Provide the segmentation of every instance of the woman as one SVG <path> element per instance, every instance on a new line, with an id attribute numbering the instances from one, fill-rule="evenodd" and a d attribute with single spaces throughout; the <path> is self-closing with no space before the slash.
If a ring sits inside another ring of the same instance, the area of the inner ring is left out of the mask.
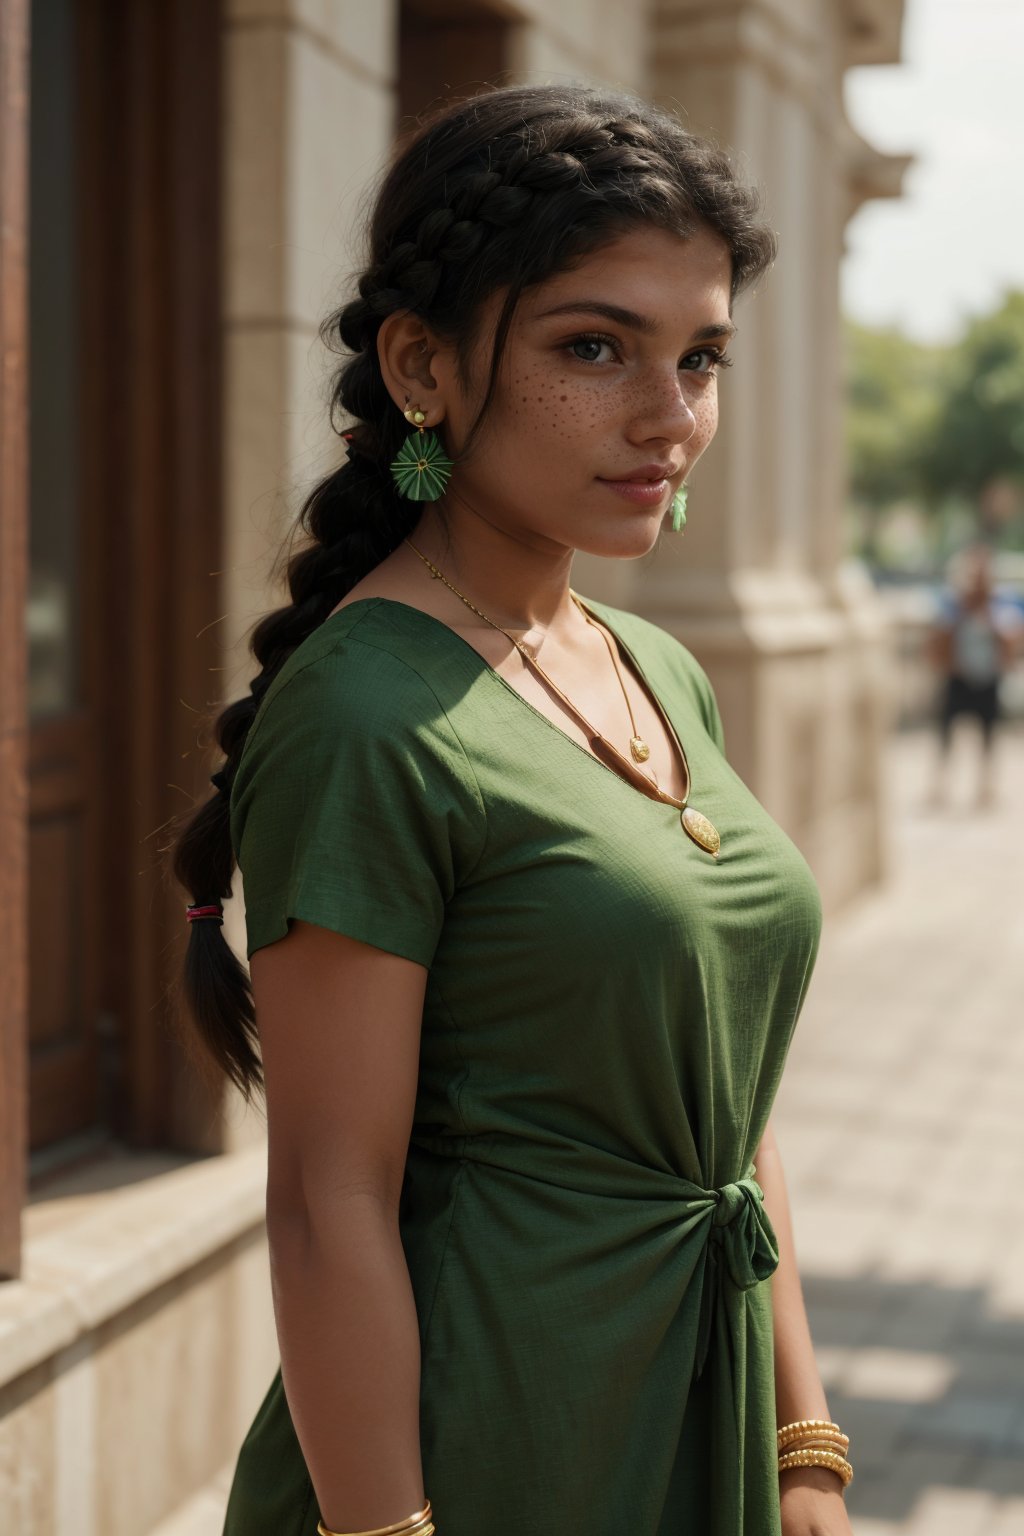
<path id="1" fill-rule="evenodd" d="M 844 1536 L 849 1465 L 815 1368 L 769 1112 L 818 946 L 820 895 L 803 858 L 727 764 L 714 693 L 693 655 L 658 626 L 570 589 L 573 552 L 636 560 L 653 549 L 667 513 L 682 526 L 684 481 L 714 436 L 734 298 L 771 264 L 775 240 L 721 153 L 639 101 L 586 89 L 500 89 L 444 112 L 398 155 L 378 194 L 359 295 L 324 327 L 350 350 L 334 394 L 350 421 L 347 461 L 312 492 L 303 513 L 313 541 L 289 566 L 291 604 L 256 625 L 251 646 L 263 671 L 217 723 L 227 762 L 177 850 L 176 874 L 194 900 L 187 984 L 197 1019 L 220 1064 L 247 1094 L 260 1086 L 255 1003 L 269 1130 L 268 1231 L 281 1367 L 240 1451 L 225 1536 L 383 1530 L 459 1536 L 772 1536 Z M 252 994 L 217 924 L 236 855 L 243 875 Z"/>

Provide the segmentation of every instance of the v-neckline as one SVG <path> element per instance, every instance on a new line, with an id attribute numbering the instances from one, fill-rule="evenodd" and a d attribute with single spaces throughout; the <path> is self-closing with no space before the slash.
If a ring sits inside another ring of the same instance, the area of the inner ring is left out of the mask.
<path id="1" fill-rule="evenodd" d="M 600 623 L 605 625 L 632 664 L 646 689 L 648 696 L 673 739 L 686 770 L 687 784 L 685 799 L 680 805 L 648 794 L 571 736 L 513 686 L 473 645 L 442 619 L 402 600 L 380 596 L 371 596 L 356 599 L 334 610 L 322 624 L 321 629 L 346 612 L 363 604 L 384 605 L 408 611 L 448 634 L 477 660 L 482 671 L 490 675 L 533 714 L 566 742 L 629 790 L 655 805 L 662 806 L 678 817 L 689 803 L 692 781 L 689 761 L 674 721 L 655 691 L 646 672 L 633 651 L 612 624 L 576 592 L 579 603 Z"/>

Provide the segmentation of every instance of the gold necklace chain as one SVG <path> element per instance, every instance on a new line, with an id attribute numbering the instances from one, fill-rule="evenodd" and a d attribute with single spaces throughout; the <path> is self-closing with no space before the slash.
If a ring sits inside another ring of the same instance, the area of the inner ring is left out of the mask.
<path id="1" fill-rule="evenodd" d="M 639 735 L 630 700 L 611 641 L 601 626 L 594 622 L 570 588 L 570 594 L 586 621 L 600 633 L 607 647 L 628 711 L 632 733 L 630 745 L 634 762 L 645 762 L 650 756 L 649 746 Z M 488 623 L 507 636 L 524 657 L 565 701 L 569 702 L 544 671 L 538 662 L 515 636 L 487 616 L 453 585 L 435 565 L 412 544 L 410 539 L 405 540 L 428 567 L 436 578 L 441 579 L 463 602 Z M 574 705 L 570 706 L 592 735 L 601 735 Z M 643 775 L 662 793 L 654 770 L 651 775 Z M 686 795 L 682 801 L 672 801 L 681 807 L 686 801 Z M 688 767 L 683 760 L 689 782 Z"/>
<path id="2" fill-rule="evenodd" d="M 601 626 L 593 621 L 576 594 L 570 588 L 570 594 L 586 621 L 599 630 L 605 640 L 628 709 L 633 735 L 630 744 L 634 759 L 632 763 L 591 723 L 548 675 L 529 651 L 517 638 L 478 608 L 450 582 L 443 572 L 406 537 L 404 541 L 430 570 L 433 577 L 441 580 L 460 600 L 489 625 L 505 635 L 517 649 L 529 665 L 534 668 L 590 734 L 592 740 L 600 741 L 632 773 L 638 771 L 633 764 L 647 759 L 650 749 L 638 734 L 630 701 L 611 642 Z M 670 795 L 645 773 L 640 775 L 657 790 L 657 798 L 681 811 L 681 825 L 695 843 L 716 858 L 720 847 L 720 836 L 710 821 L 687 803 L 691 786 L 691 777 L 685 751 L 677 737 L 686 777 L 686 788 L 682 801 Z"/>

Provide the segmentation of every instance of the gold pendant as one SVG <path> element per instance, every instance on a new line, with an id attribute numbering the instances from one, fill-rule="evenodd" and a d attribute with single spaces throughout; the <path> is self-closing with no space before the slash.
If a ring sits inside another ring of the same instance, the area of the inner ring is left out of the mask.
<path id="1" fill-rule="evenodd" d="M 630 740 L 630 748 L 633 759 L 638 763 L 647 761 L 650 756 L 650 749 L 647 743 L 643 739 L 638 736 L 633 736 Z"/>
<path id="2" fill-rule="evenodd" d="M 692 840 L 713 856 L 717 857 L 720 847 L 720 837 L 717 830 L 707 817 L 692 807 L 686 805 L 681 812 L 681 824 Z"/>

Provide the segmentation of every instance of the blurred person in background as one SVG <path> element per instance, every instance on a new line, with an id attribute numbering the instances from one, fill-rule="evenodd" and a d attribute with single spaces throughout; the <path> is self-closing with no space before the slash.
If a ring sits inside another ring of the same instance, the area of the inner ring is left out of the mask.
<path id="1" fill-rule="evenodd" d="M 934 808 L 946 804 L 954 720 L 959 716 L 972 716 L 976 720 L 980 739 L 975 800 L 978 809 L 994 804 L 995 735 L 1002 714 L 1000 694 L 1002 679 L 1021 651 L 1022 625 L 1018 610 L 996 592 L 991 550 L 980 541 L 963 550 L 950 563 L 947 588 L 939 598 L 939 609 L 928 638 L 927 655 L 940 675 L 936 712 L 938 744 L 929 802 Z"/>

